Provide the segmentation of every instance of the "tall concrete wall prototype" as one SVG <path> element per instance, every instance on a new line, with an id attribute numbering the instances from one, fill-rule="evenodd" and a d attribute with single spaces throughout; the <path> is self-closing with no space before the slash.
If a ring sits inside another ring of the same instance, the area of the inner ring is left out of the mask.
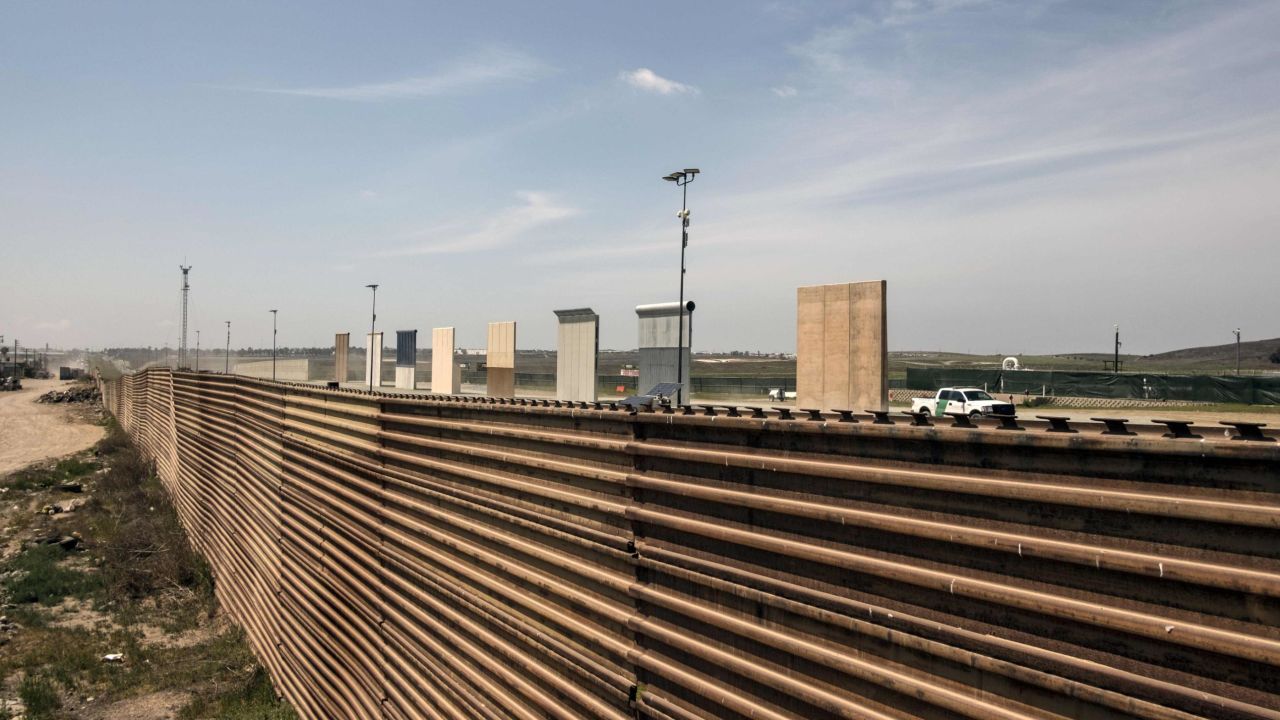
<path id="1" fill-rule="evenodd" d="M 598 399 L 597 381 L 599 342 L 599 316 L 588 308 L 554 310 L 558 320 L 556 387 L 556 398 L 560 400 L 593 401 Z"/>
<path id="2" fill-rule="evenodd" d="M 513 320 L 505 322 L 493 322 L 488 324 L 488 339 L 486 363 L 487 395 L 494 397 L 515 397 L 515 368 L 516 324 Z"/>
<path id="3" fill-rule="evenodd" d="M 455 342 L 455 328 L 451 327 L 433 329 L 432 338 L 432 364 L 431 389 L 433 393 L 442 394 L 460 394 L 461 375 L 454 360 Z"/>
<path id="4" fill-rule="evenodd" d="M 275 378 L 279 381 L 302 382 L 309 380 L 310 360 L 301 358 L 281 359 L 277 358 L 275 362 Z M 272 376 L 272 359 L 238 362 L 232 367 L 235 374 L 270 380 Z"/>
<path id="5" fill-rule="evenodd" d="M 797 291 L 797 406 L 806 408 L 835 409 L 886 409 L 888 404 L 886 281 L 876 281 L 803 287 Z"/>
<path id="6" fill-rule="evenodd" d="M 678 374 L 679 342 L 679 322 L 681 311 L 678 301 L 637 306 L 638 325 L 639 371 L 638 392 L 644 393 L 659 383 L 676 383 Z M 690 384 L 692 321 L 693 302 L 688 301 L 684 307 L 682 401 L 688 402 Z"/>
<path id="7" fill-rule="evenodd" d="M 335 356 L 334 375 L 333 379 L 339 382 L 347 382 L 349 353 L 349 333 L 337 333 L 335 336 Z"/>
<path id="8" fill-rule="evenodd" d="M 396 389 L 414 389 L 416 385 L 416 372 L 417 330 L 403 330 L 397 332 L 395 383 Z"/>
<path id="9" fill-rule="evenodd" d="M 382 351 L 384 332 L 366 333 L 366 353 L 364 371 L 364 381 L 367 386 L 372 376 L 374 388 L 381 386 Z"/>

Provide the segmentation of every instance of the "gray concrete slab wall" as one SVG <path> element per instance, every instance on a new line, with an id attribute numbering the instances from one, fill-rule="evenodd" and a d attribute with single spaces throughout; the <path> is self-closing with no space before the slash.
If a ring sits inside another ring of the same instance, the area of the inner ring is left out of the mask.
<path id="1" fill-rule="evenodd" d="M 689 374 L 691 367 L 692 309 L 694 304 L 690 300 L 682 311 L 677 302 L 662 303 L 637 306 L 636 310 L 638 322 L 638 345 L 640 357 L 638 392 L 646 392 L 658 383 L 673 383 L 682 382 L 682 399 L 687 402 L 689 398 Z M 679 330 L 681 312 L 684 316 L 683 329 L 683 354 L 678 351 L 681 334 Z M 678 359 L 683 355 L 683 377 L 678 381 Z"/>

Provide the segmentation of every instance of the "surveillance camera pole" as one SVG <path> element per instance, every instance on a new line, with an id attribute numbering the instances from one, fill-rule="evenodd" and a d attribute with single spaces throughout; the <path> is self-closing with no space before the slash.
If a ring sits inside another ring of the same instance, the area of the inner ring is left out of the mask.
<path id="1" fill-rule="evenodd" d="M 682 208 L 678 215 L 681 220 L 681 249 L 678 318 L 677 379 L 676 404 L 680 404 L 684 401 L 683 374 L 683 352 L 685 303 L 684 302 L 685 258 L 688 241 L 689 213 L 687 206 L 687 185 L 693 181 L 700 170 L 692 167 L 681 171 L 673 172 L 662 179 L 674 182 L 682 189 Z"/>
<path id="2" fill-rule="evenodd" d="M 380 367 L 374 367 L 374 355 L 373 342 L 375 341 L 376 323 L 376 291 L 379 286 L 378 284 L 369 284 L 365 286 L 372 290 L 371 321 L 371 329 L 366 351 L 367 357 L 366 361 L 369 368 L 368 374 L 369 378 L 369 391 L 372 392 L 374 388 L 374 382 L 375 372 L 380 373 Z"/>
<path id="3" fill-rule="evenodd" d="M 1241 375 L 1241 331 L 1238 327 L 1234 332 L 1236 339 L 1236 353 L 1237 357 L 1236 368 L 1237 377 Z"/>
<path id="4" fill-rule="evenodd" d="M 1113 374 L 1119 374 L 1120 365 L 1119 364 L 1119 355 L 1121 344 L 1118 324 L 1114 325 L 1115 334 L 1113 364 Z"/>

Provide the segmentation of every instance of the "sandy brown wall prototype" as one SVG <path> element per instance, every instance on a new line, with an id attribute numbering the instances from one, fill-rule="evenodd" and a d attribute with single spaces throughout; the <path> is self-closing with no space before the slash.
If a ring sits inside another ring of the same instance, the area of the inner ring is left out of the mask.
<path id="1" fill-rule="evenodd" d="M 888 407 L 887 311 L 885 281 L 864 282 L 801 287 L 797 292 L 797 406 L 806 408 L 883 409 Z"/>
<path id="2" fill-rule="evenodd" d="M 432 339 L 431 384 L 432 392 L 446 394 L 456 394 L 460 392 L 461 382 L 461 373 L 454 359 L 455 347 L 455 328 L 451 327 L 433 328 Z"/>
<path id="3" fill-rule="evenodd" d="M 488 323 L 488 339 L 486 361 L 486 375 L 487 381 L 486 394 L 491 397 L 511 398 L 515 396 L 516 323 L 512 321 Z"/>
<path id="4" fill-rule="evenodd" d="M 219 595 L 284 693 L 304 718 L 600 718 L 627 719 L 786 718 L 1279 718 L 1280 709 L 1280 442 L 1167 438 L 1144 427 L 1135 435 L 1103 435 L 1095 424 L 1058 434 L 1032 422 L 1017 430 L 872 424 L 869 418 L 750 416 L 748 410 L 694 415 L 630 412 L 601 405 L 373 394 L 157 368 L 104 384 L 105 403 L 154 462 L 192 538 L 214 567 Z"/>
<path id="5" fill-rule="evenodd" d="M 349 333 L 335 333 L 335 356 L 334 375 L 332 379 L 339 382 L 346 382 L 348 378 L 349 346 Z"/>

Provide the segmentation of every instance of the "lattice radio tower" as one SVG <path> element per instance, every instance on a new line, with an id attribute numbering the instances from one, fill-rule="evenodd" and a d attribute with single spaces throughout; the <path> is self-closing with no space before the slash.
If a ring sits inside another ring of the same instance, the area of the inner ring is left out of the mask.
<path id="1" fill-rule="evenodd" d="M 188 275 L 193 266 L 179 266 L 182 273 L 182 310 L 178 366 L 180 368 L 186 367 L 187 342 L 188 310 L 188 302 L 189 288 Z"/>

